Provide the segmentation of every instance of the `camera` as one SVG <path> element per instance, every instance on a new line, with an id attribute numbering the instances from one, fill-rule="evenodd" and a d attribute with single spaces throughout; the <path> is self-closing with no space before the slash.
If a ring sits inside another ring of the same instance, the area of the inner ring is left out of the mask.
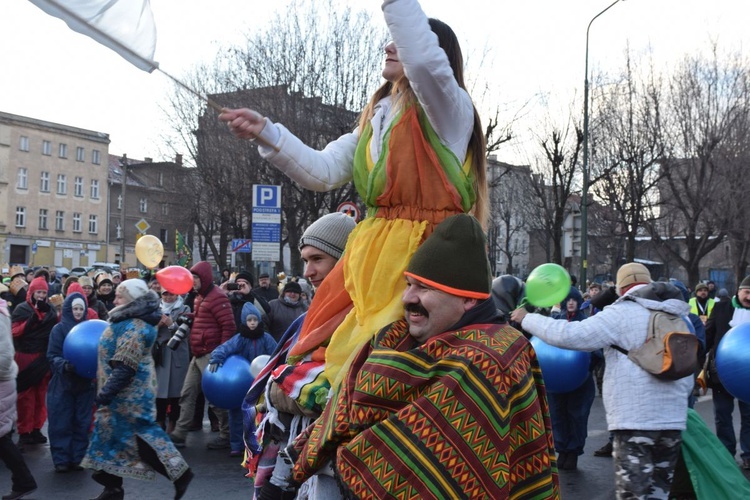
<path id="1" fill-rule="evenodd" d="M 180 343 L 185 340 L 185 339 L 189 333 L 193 320 L 189 316 L 182 315 L 177 318 L 176 322 L 178 326 L 177 330 L 169 340 L 167 345 L 170 349 L 175 350 L 179 347 Z"/>
<path id="2" fill-rule="evenodd" d="M 232 291 L 240 290 L 240 285 L 236 283 L 227 283 L 227 287 L 226 285 L 227 290 Z"/>

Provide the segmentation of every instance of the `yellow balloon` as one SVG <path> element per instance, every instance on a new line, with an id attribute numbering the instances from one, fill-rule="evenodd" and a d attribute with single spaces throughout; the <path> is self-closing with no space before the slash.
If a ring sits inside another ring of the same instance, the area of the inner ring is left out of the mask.
<path id="1" fill-rule="evenodd" d="M 163 244 L 158 238 L 152 235 L 144 235 L 136 241 L 135 251 L 137 259 L 146 267 L 150 269 L 155 268 L 162 260 L 164 252 Z"/>

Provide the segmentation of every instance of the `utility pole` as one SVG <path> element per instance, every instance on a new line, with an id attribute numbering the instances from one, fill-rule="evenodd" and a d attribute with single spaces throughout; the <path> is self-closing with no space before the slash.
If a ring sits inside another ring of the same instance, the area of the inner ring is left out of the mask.
<path id="1" fill-rule="evenodd" d="M 128 166 L 127 159 L 127 155 L 123 154 L 120 162 L 122 167 L 121 200 L 120 227 L 121 227 L 120 234 L 120 264 L 122 265 L 125 261 L 125 232 L 126 200 L 127 170 Z"/>

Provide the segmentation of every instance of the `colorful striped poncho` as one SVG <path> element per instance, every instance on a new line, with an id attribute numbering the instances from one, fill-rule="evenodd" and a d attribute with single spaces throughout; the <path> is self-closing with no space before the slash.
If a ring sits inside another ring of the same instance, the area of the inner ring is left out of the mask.
<path id="1" fill-rule="evenodd" d="M 359 352 L 343 380 L 340 391 L 314 426 L 295 441 L 294 450 L 299 453 L 294 470 L 294 481 L 303 482 L 335 455 L 335 471 L 347 492 L 358 498 L 435 498 L 559 498 L 559 487 L 548 407 L 541 373 L 533 348 L 519 332 L 507 325 L 477 324 L 436 336 L 418 347 L 409 333 L 406 321 L 401 319 L 385 328 Z"/>

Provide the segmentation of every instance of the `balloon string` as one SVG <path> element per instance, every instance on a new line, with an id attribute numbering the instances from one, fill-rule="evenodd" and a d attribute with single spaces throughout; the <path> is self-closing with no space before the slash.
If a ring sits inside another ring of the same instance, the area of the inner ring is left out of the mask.
<path id="1" fill-rule="evenodd" d="M 526 307 L 524 306 L 528 305 L 528 301 L 526 297 L 523 297 L 521 301 L 516 308 L 516 309 L 520 309 Z"/>

